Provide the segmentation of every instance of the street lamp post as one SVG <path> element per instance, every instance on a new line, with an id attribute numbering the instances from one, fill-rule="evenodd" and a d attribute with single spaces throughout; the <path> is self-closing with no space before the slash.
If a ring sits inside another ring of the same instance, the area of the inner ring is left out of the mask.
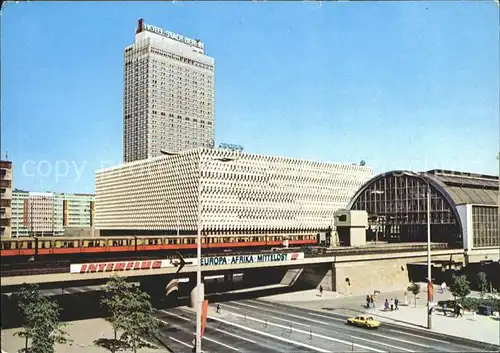
<path id="1" fill-rule="evenodd" d="M 427 292 L 428 290 L 427 297 L 427 328 L 432 330 L 432 323 L 431 302 L 430 294 L 432 282 L 431 263 L 431 195 L 430 184 L 427 180 L 427 278 L 428 276 L 427 285 Z"/>
<path id="2" fill-rule="evenodd" d="M 203 161 L 202 158 L 202 152 L 201 148 L 199 154 L 198 177 L 198 192 L 197 237 L 197 264 L 196 301 L 196 337 L 195 341 L 196 353 L 201 353 L 201 326 L 202 308 L 201 277 L 201 236 L 203 227 L 202 222 L 202 173 L 203 171 L 210 161 L 228 162 L 237 160 L 239 158 L 231 158 L 227 157 L 217 158 L 213 158 Z M 178 155 L 179 153 L 161 150 L 160 152 L 165 155 Z"/>

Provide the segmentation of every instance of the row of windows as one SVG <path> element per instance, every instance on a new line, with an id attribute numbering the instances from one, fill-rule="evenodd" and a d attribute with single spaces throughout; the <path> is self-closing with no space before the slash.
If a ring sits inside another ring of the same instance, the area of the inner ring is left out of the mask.
<path id="1" fill-rule="evenodd" d="M 214 69 L 214 67 L 210 65 L 205 64 L 192 59 L 190 59 L 177 55 L 165 52 L 161 50 L 151 48 L 152 53 L 173 59 L 178 61 L 181 62 L 190 64 L 196 67 L 202 68 L 211 71 L 215 70 Z"/>

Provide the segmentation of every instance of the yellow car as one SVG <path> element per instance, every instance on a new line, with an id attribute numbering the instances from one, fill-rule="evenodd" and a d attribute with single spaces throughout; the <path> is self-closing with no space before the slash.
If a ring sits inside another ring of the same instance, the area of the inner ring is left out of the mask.
<path id="1" fill-rule="evenodd" d="M 380 322 L 376 320 L 374 320 L 372 316 L 364 315 L 360 315 L 355 317 L 351 317 L 347 319 L 347 324 L 359 326 L 367 328 L 377 328 L 380 326 Z"/>

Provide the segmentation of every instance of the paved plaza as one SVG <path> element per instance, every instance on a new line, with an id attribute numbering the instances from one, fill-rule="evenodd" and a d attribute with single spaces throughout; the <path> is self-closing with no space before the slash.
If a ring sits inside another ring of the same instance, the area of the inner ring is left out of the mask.
<path id="1" fill-rule="evenodd" d="M 55 353 L 109 353 L 109 350 L 95 345 L 93 341 L 103 338 L 112 338 L 113 336 L 111 325 L 104 319 L 99 318 L 86 320 L 72 321 L 62 328 L 69 334 L 69 338 L 74 341 L 64 345 L 56 344 Z M 24 348 L 24 338 L 13 335 L 22 328 L 15 328 L 13 329 L 1 330 L 1 347 L 2 353 L 17 353 L 19 349 Z M 139 353 L 152 353 L 169 352 L 165 348 L 161 347 L 159 349 L 143 348 L 138 350 Z"/>

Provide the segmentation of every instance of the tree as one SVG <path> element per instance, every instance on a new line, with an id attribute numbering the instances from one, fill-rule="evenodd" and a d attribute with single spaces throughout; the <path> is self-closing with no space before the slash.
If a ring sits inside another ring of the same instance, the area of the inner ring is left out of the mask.
<path id="1" fill-rule="evenodd" d="M 107 349 L 113 353 L 131 347 L 135 353 L 139 347 L 147 346 L 146 342 L 142 340 L 155 339 L 158 335 L 158 324 L 153 315 L 153 309 L 149 300 L 149 296 L 138 289 L 131 287 L 122 277 L 114 276 L 107 282 L 101 304 L 109 311 L 110 315 L 107 320 L 111 323 L 114 333 L 114 339 L 100 339 L 95 342 L 98 345 Z"/>
<path id="2" fill-rule="evenodd" d="M 481 298 L 483 298 L 487 290 L 488 285 L 488 281 L 487 276 L 485 272 L 479 272 L 477 275 L 477 283 L 479 288 L 481 292 Z"/>
<path id="3" fill-rule="evenodd" d="M 152 306 L 150 302 L 150 297 L 147 293 L 142 292 L 138 289 L 133 289 L 127 293 L 126 298 L 128 313 L 124 320 L 122 321 L 121 326 L 123 330 L 122 339 L 132 347 L 134 353 L 136 353 L 138 348 L 150 346 L 147 341 L 155 340 L 158 337 L 159 331 L 158 321 L 154 318 Z"/>
<path id="4" fill-rule="evenodd" d="M 128 348 L 128 344 L 122 340 L 118 338 L 118 332 L 121 328 L 121 324 L 127 315 L 128 311 L 126 297 L 127 294 L 130 290 L 130 286 L 123 277 L 113 276 L 106 283 L 103 296 L 101 299 L 101 305 L 107 310 L 110 315 L 106 320 L 112 325 L 114 335 L 114 339 L 107 339 L 103 338 L 95 341 L 95 344 L 107 349 L 113 353 Z"/>
<path id="5" fill-rule="evenodd" d="M 415 301 L 414 305 L 415 305 L 416 308 L 416 302 L 417 296 L 420 292 L 420 285 L 417 283 L 412 283 L 412 284 L 408 286 L 407 290 L 413 293 Z"/>
<path id="6" fill-rule="evenodd" d="M 59 315 L 60 309 L 57 303 L 50 301 L 46 298 L 39 295 L 38 285 L 30 284 L 24 286 L 18 294 L 19 298 L 18 307 L 24 319 L 23 330 L 15 334 L 25 338 L 25 348 L 19 350 L 19 352 L 32 353 L 54 353 L 54 343 L 65 343 L 69 340 L 66 338 L 67 334 L 59 326 Z M 31 348 L 28 344 L 31 338 Z"/>
<path id="7" fill-rule="evenodd" d="M 463 301 L 463 300 L 466 296 L 470 294 L 470 289 L 469 282 L 466 277 L 465 275 L 460 276 L 456 276 L 454 273 L 452 276 L 452 283 L 450 289 L 451 293 L 454 295 L 455 299 L 458 297 Z"/>

